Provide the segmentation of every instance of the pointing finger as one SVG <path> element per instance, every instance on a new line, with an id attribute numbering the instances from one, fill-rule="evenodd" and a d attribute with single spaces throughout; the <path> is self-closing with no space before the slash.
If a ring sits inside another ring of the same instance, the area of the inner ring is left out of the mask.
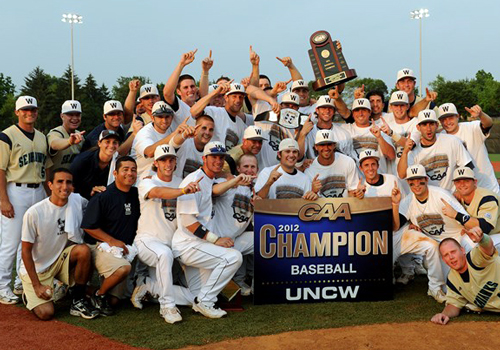
<path id="1" fill-rule="evenodd" d="M 201 177 L 197 180 L 194 182 L 198 183 L 205 177 L 203 176 Z"/>
<path id="2" fill-rule="evenodd" d="M 291 82 L 293 78 L 290 78 L 285 84 L 287 85 Z"/>
<path id="3" fill-rule="evenodd" d="M 183 124 L 187 124 L 188 120 L 192 117 L 190 116 L 189 116 L 181 123 Z"/>
<path id="4" fill-rule="evenodd" d="M 441 201 L 444 203 L 442 204 L 449 206 L 449 203 L 442 198 L 441 197 Z"/>
<path id="5" fill-rule="evenodd" d="M 199 49 L 196 49 L 192 52 L 193 56 L 194 56 L 198 50 Z"/>
<path id="6" fill-rule="evenodd" d="M 85 134 L 87 132 L 85 131 L 81 131 L 80 134 L 81 135 Z"/>
<path id="7" fill-rule="evenodd" d="M 253 51 L 253 47 L 254 46 L 250 45 L 250 53 L 254 52 Z"/>
<path id="8" fill-rule="evenodd" d="M 283 63 L 285 61 L 281 59 L 282 58 L 277 57 L 275 58 L 279 60 L 279 61 Z"/>
<path id="9" fill-rule="evenodd" d="M 317 180 L 318 180 L 319 174 L 316 174 L 314 178 L 313 177 L 313 182 Z"/>
<path id="10" fill-rule="evenodd" d="M 210 48 L 209 54 L 209 58 L 211 58 L 212 54 L 212 50 Z"/>
<path id="11" fill-rule="evenodd" d="M 426 94 L 429 95 L 430 93 L 428 88 L 426 86 Z"/>

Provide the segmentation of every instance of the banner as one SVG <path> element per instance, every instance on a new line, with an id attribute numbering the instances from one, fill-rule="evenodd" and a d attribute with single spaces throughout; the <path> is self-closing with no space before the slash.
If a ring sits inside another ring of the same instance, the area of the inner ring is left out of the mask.
<path id="1" fill-rule="evenodd" d="M 391 199 L 386 197 L 360 199 L 353 198 L 320 199 L 313 202 L 300 199 L 260 200 L 255 202 L 254 225 L 254 293 L 254 304 L 321 302 L 330 301 L 372 301 L 393 299 L 392 270 L 392 212 Z"/>

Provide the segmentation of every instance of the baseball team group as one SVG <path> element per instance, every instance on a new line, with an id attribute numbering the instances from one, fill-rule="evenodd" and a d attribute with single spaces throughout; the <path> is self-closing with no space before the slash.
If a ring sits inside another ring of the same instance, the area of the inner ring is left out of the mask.
<path id="1" fill-rule="evenodd" d="M 228 314 L 216 304 L 219 294 L 232 279 L 245 297 L 253 293 L 253 204 L 260 199 L 305 199 L 353 197 L 391 197 L 393 215 L 393 260 L 402 270 L 393 283 L 409 284 L 416 274 L 428 275 L 428 295 L 446 306 L 430 320 L 443 325 L 463 310 L 500 312 L 500 262 L 497 251 L 500 246 L 499 187 L 485 144 L 494 122 L 478 105 L 466 107 L 469 122 L 459 122 L 461 118 L 454 103 L 435 104 L 437 93 L 427 90 L 424 98 L 415 94 L 416 76 L 410 68 L 397 71 L 395 90 L 386 102 L 384 92 L 357 87 L 351 107 L 343 99 L 344 84 L 337 85 L 318 98 L 311 99 L 309 87 L 290 57 L 277 58 L 290 73 L 290 80 L 272 84 L 270 78 L 259 71 L 260 56 L 250 47 L 250 75 L 239 83 L 223 76 L 210 86 L 209 73 L 214 63 L 211 54 L 201 61 L 202 72 L 199 82 L 183 70 L 195 60 L 197 49 L 183 54 L 160 93 L 156 85 L 131 80 L 126 101 L 109 100 L 103 106 L 103 122 L 89 132 L 78 130 L 85 113 L 79 101 L 69 99 L 61 106 L 61 125 L 44 134 L 35 128 L 38 114 L 37 97 L 20 96 L 16 102 L 17 123 L 0 132 L 0 304 L 24 303 L 41 321 L 54 317 L 54 303 L 68 294 L 71 301 L 70 314 L 88 319 L 113 315 L 125 299 L 141 310 L 145 302 L 158 302 L 160 315 L 170 325 L 183 319 L 177 306 L 184 305 L 209 318 L 219 318 Z"/>

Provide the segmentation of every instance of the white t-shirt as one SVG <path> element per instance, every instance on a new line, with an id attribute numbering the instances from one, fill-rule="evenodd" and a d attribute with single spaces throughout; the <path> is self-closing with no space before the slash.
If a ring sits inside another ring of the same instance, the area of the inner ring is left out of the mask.
<path id="1" fill-rule="evenodd" d="M 471 156 L 464 147 L 460 139 L 452 135 L 444 134 L 436 134 L 436 141 L 431 147 L 422 147 L 421 143 L 417 143 L 415 148 L 408 153 L 408 166 L 415 164 L 419 164 L 423 165 L 429 178 L 429 184 L 443 188 L 451 191 L 453 188 L 452 176 L 455 169 L 460 166 L 464 166 L 472 161 Z"/>
<path id="2" fill-rule="evenodd" d="M 213 214 L 212 195 L 212 188 L 214 183 L 214 179 L 209 178 L 201 168 L 186 177 L 179 186 L 179 188 L 184 187 L 188 184 L 197 180 L 202 177 L 204 178 L 199 183 L 200 191 L 179 197 L 177 201 L 177 217 L 179 221 L 177 229 L 172 240 L 179 242 L 187 240 L 201 240 L 187 229 L 182 221 L 182 214 L 192 214 L 196 216 L 198 222 L 208 229 L 212 230 L 213 223 L 211 223 L 214 213 Z"/>
<path id="3" fill-rule="evenodd" d="M 170 182 L 165 182 L 159 179 L 156 173 L 152 178 L 143 179 L 139 184 L 138 188 L 139 194 L 141 213 L 138 223 L 138 228 L 136 238 L 146 237 L 154 237 L 171 247 L 172 238 L 174 233 L 177 228 L 177 218 L 176 213 L 177 199 L 168 199 L 152 198 L 148 199 L 147 196 L 152 189 L 156 187 L 166 187 L 178 189 L 182 180 L 174 175 Z"/>
<path id="4" fill-rule="evenodd" d="M 377 139 L 370 131 L 370 127 L 359 127 L 355 123 L 351 124 L 340 124 L 344 129 L 349 132 L 353 140 L 353 145 L 355 152 L 357 156 L 363 151 L 369 149 L 377 151 L 381 157 L 379 161 L 379 171 L 382 173 L 392 172 L 392 168 L 391 165 L 383 154 L 380 147 Z M 381 131 L 381 134 L 385 141 L 392 147 L 392 142 L 391 138 L 387 135 Z M 358 163 L 358 158 L 356 160 Z"/>
<path id="5" fill-rule="evenodd" d="M 191 116 L 190 108 L 192 108 L 188 105 L 177 96 L 175 96 L 176 99 L 178 104 L 178 108 L 174 113 L 174 117 L 168 131 L 171 132 L 177 128 L 186 118 Z M 196 122 L 194 118 L 190 118 L 187 123 L 187 124 L 194 127 Z"/>
<path id="6" fill-rule="evenodd" d="M 413 118 L 406 122 L 399 125 L 394 118 L 391 122 L 384 117 L 384 118 L 389 126 L 393 131 L 393 132 L 398 134 L 403 137 L 407 137 L 408 135 L 413 134 L 419 133 L 416 127 L 418 121 L 417 118 Z M 400 146 L 394 142 L 393 143 L 396 149 L 396 164 L 398 164 L 403 152 L 404 146 Z"/>
<path id="7" fill-rule="evenodd" d="M 443 214 L 442 209 L 444 205 L 441 199 L 443 199 L 447 202 L 457 211 L 465 215 L 467 214 L 465 210 L 450 192 L 439 187 L 433 186 L 428 186 L 429 192 L 428 198 L 425 203 L 420 203 L 415 197 L 413 193 L 405 197 L 400 204 L 399 212 L 403 215 L 415 225 L 419 227 L 423 233 L 439 242 L 447 237 L 454 238 L 459 242 L 461 241 L 461 231 L 463 227 L 459 222 Z"/>
<path id="8" fill-rule="evenodd" d="M 197 170 L 202 167 L 203 163 L 203 151 L 197 151 L 193 138 L 187 138 L 184 142 L 179 149 L 176 149 L 177 161 L 176 165 L 176 169 L 174 175 L 182 179 L 186 177 L 189 174 Z"/>
<path id="9" fill-rule="evenodd" d="M 319 193 L 320 197 L 333 198 L 344 197 L 348 197 L 348 190 L 356 190 L 359 180 L 356 164 L 353 159 L 343 154 L 336 152 L 334 162 L 330 165 L 326 166 L 320 165 L 317 157 L 305 171 L 311 182 L 318 173 L 319 175 L 318 179 L 322 182 L 322 187 Z"/>
<path id="10" fill-rule="evenodd" d="M 366 187 L 366 190 L 364 196 L 367 197 L 392 197 L 392 191 L 394 187 L 394 183 L 396 182 L 398 187 L 401 191 L 401 200 L 408 194 L 405 192 L 401 182 L 397 176 L 390 174 L 380 174 L 381 177 L 383 177 L 383 183 L 377 186 L 369 184 L 365 179 L 363 183 Z"/>
<path id="11" fill-rule="evenodd" d="M 229 150 L 243 141 L 243 135 L 246 128 L 246 125 L 241 118 L 236 116 L 234 122 L 224 107 L 219 107 L 209 106 L 204 109 L 205 113 L 213 118 L 215 126 L 213 140 L 218 140 L 225 144 L 227 150 Z"/>
<path id="12" fill-rule="evenodd" d="M 312 105 L 299 107 L 298 111 L 303 114 L 308 115 L 308 116 L 315 112 L 316 108 L 316 104 L 314 104 Z"/>
<path id="13" fill-rule="evenodd" d="M 154 159 L 154 157 L 148 158 L 144 155 L 145 149 L 169 135 L 168 129 L 165 133 L 159 133 L 154 127 L 154 123 L 149 123 L 140 130 L 136 135 L 133 142 L 132 146 L 133 150 L 134 148 L 137 165 L 137 178 L 139 182 L 145 177 L 154 174 L 151 169 Z"/>
<path id="14" fill-rule="evenodd" d="M 260 169 L 271 166 L 276 166 L 279 162 L 277 155 L 278 150 L 280 142 L 284 139 L 289 138 L 294 138 L 295 133 L 294 129 L 288 129 L 277 124 L 272 122 L 266 121 L 262 121 L 260 122 L 255 122 L 255 125 L 261 128 L 263 133 L 263 136 L 266 140 L 263 141 L 262 147 L 260 152 L 259 165 Z"/>
<path id="15" fill-rule="evenodd" d="M 357 155 L 354 150 L 352 137 L 351 137 L 350 133 L 340 126 L 334 123 L 333 123 L 331 128 L 329 129 L 332 133 L 333 139 L 336 143 L 336 150 L 352 158 L 357 158 Z M 305 153 L 307 158 L 312 159 L 316 158 L 316 152 L 314 148 L 316 135 L 319 130 L 325 130 L 323 129 L 319 129 L 315 124 L 312 130 L 307 134 L 305 141 Z"/>
<path id="16" fill-rule="evenodd" d="M 32 255 L 35 267 L 37 273 L 41 273 L 47 270 L 59 257 L 62 252 L 70 243 L 68 239 L 68 234 L 65 230 L 66 214 L 67 205 L 60 207 L 52 203 L 48 197 L 30 207 L 26 212 L 23 218 L 22 233 L 21 241 L 33 243 Z M 86 209 L 88 202 L 85 198 L 81 197 L 82 211 Z M 20 274 L 26 274 L 27 272 L 23 261 L 21 261 Z"/>
<path id="17" fill-rule="evenodd" d="M 272 109 L 271 105 L 267 102 L 262 100 L 257 100 L 252 109 L 252 113 L 254 117 L 255 117 L 262 113 L 272 110 Z"/>
<path id="18" fill-rule="evenodd" d="M 214 198 L 214 216 L 213 220 L 215 233 L 220 236 L 234 239 L 243 233 L 252 221 L 253 217 L 253 207 L 251 204 L 252 192 L 249 186 L 239 186 L 230 189 L 220 196 Z M 226 179 L 216 180 L 217 183 L 224 182 Z"/>
<path id="19" fill-rule="evenodd" d="M 285 199 L 300 198 L 307 192 L 311 190 L 311 180 L 303 173 L 295 169 L 295 174 L 287 174 L 280 166 L 277 171 L 284 174 L 278 178 L 269 189 L 268 195 L 268 199 Z M 260 191 L 267 181 L 271 172 L 276 166 L 265 167 L 259 174 L 255 186 L 256 193 Z"/>
<path id="20" fill-rule="evenodd" d="M 485 145 L 485 140 L 489 137 L 489 133 L 485 135 L 482 131 L 480 121 L 477 121 L 458 123 L 459 128 L 457 132 L 452 135 L 459 138 L 462 142 L 464 146 L 470 154 L 474 161 L 476 168 L 474 169 L 478 180 L 478 186 L 481 187 L 486 188 L 498 194 L 500 193 L 500 191 L 493 167 L 489 159 L 487 149 Z"/>

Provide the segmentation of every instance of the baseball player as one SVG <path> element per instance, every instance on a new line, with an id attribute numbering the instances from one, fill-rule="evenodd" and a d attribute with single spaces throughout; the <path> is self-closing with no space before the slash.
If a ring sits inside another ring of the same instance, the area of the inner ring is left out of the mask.
<path id="1" fill-rule="evenodd" d="M 82 243 L 80 225 L 83 211 L 87 205 L 88 201 L 77 194 L 72 194 L 72 173 L 65 168 L 59 168 L 51 172 L 48 184 L 51 191 L 51 196 L 35 204 L 27 210 L 23 218 L 22 239 L 22 261 L 20 272 L 27 306 L 40 320 L 50 320 L 54 314 L 54 306 L 52 285 L 55 277 L 71 286 L 70 293 L 73 298 L 70 309 L 70 314 L 74 316 L 80 316 L 86 319 L 93 319 L 99 315 L 99 311 L 94 308 L 85 296 L 87 284 L 91 275 L 91 255 L 89 247 L 85 244 L 74 244 L 74 242 Z"/>
<path id="2" fill-rule="evenodd" d="M 328 130 L 320 130 L 316 132 L 315 149 L 318 155 L 304 173 L 313 181 L 313 188 L 316 182 L 319 186 L 313 189 L 320 197 L 333 198 L 352 196 L 357 187 L 359 180 L 356 164 L 352 158 L 336 151 L 336 143 L 332 131 Z"/>
<path id="3" fill-rule="evenodd" d="M 446 239 L 441 242 L 439 249 L 443 260 L 450 268 L 447 284 L 446 305 L 442 312 L 433 316 L 431 322 L 443 325 L 447 324 L 451 318 L 459 316 L 461 308 L 473 306 L 475 310 L 483 310 L 493 312 L 500 312 L 500 291 L 498 287 L 500 283 L 500 260 L 498 256 L 498 252 L 489 236 L 483 233 L 479 226 L 464 231 L 468 237 L 478 245 L 468 253 L 454 239 Z"/>
<path id="4" fill-rule="evenodd" d="M 172 239 L 172 251 L 174 255 L 184 266 L 189 289 L 196 295 L 193 306 L 193 310 L 209 318 L 220 318 L 228 313 L 214 306 L 218 294 L 232 278 L 242 263 L 242 256 L 240 252 L 233 248 L 234 242 L 232 238 L 224 236 L 224 232 L 216 232 L 211 226 L 213 222 L 212 188 L 216 175 L 222 171 L 226 151 L 223 143 L 216 141 L 212 141 L 205 146 L 203 158 L 203 167 L 188 175 L 181 183 L 179 187 L 183 189 L 187 184 L 197 181 L 199 188 L 198 192 L 179 197 L 177 203 L 177 209 L 178 227 Z"/>
<path id="5" fill-rule="evenodd" d="M 172 252 L 172 238 L 177 228 L 176 206 L 178 197 L 199 191 L 198 183 L 202 178 L 195 182 L 189 183 L 185 187 L 179 188 L 182 179 L 173 175 L 176 164 L 176 153 L 171 145 L 158 145 L 155 151 L 153 167 L 154 175 L 141 181 L 138 188 L 141 205 L 141 217 L 139 218 L 137 235 L 134 241 L 137 247 L 139 259 L 149 267 L 149 276 L 144 279 L 138 278 L 137 285 L 130 299 L 136 308 L 142 309 L 142 299 L 148 292 L 153 295 L 158 295 L 158 300 L 160 304 L 160 314 L 166 322 L 171 324 L 181 321 L 182 317 L 176 305 L 192 305 L 194 297 L 188 289 L 184 287 L 173 285 L 172 271 L 174 260 Z"/>
<path id="6" fill-rule="evenodd" d="M 223 169 L 225 173 L 232 173 L 233 175 L 237 174 L 236 165 L 241 157 L 246 154 L 251 154 L 255 156 L 258 162 L 260 156 L 260 152 L 265 139 L 263 135 L 263 130 L 259 126 L 251 125 L 253 126 L 248 126 L 245 130 L 242 143 L 232 148 L 228 153 L 229 157 L 226 157 L 226 162 Z"/>
<path id="7" fill-rule="evenodd" d="M 82 113 L 80 101 L 68 100 L 63 103 L 61 113 L 62 125 L 59 126 L 49 131 L 47 135 L 49 146 L 49 151 L 53 164 L 52 168 L 55 169 L 62 167 L 69 169 L 70 166 L 75 157 L 79 154 L 83 144 L 85 131 L 79 131 L 76 129 L 80 126 Z"/>
<path id="8" fill-rule="evenodd" d="M 445 134 L 437 134 L 438 121 L 436 114 L 433 110 L 424 110 L 419 112 L 416 129 L 421 133 L 420 141 L 416 144 L 410 137 L 407 140 L 397 167 L 397 171 L 400 178 L 404 179 L 409 165 L 420 164 L 424 166 L 431 185 L 438 186 L 447 190 L 452 190 L 453 185 L 452 180 L 453 171 L 460 166 L 466 166 L 474 168 L 471 156 L 457 137 Z"/>
<path id="9" fill-rule="evenodd" d="M 16 101 L 16 108 L 15 113 L 18 118 L 18 123 L 0 132 L 0 205 L 1 211 L 0 236 L 0 303 L 13 304 L 18 302 L 19 298 L 13 294 L 9 285 L 12 275 L 13 261 L 17 254 L 17 270 L 19 270 L 21 256 L 20 251 L 22 220 L 24 214 L 29 207 L 46 197 L 46 193 L 42 185 L 46 177 L 46 169 L 53 164 L 48 156 L 47 138 L 34 127 L 38 114 L 37 100 L 30 96 L 20 96 Z M 21 281 L 17 277 L 14 288 L 22 290 Z"/>
<path id="10" fill-rule="evenodd" d="M 140 116 L 145 126 L 146 125 L 153 121 L 153 108 L 156 102 L 160 101 L 159 91 L 156 85 L 150 84 L 145 84 L 140 87 L 139 96 L 137 100 L 145 110 Z M 135 93 L 134 95 L 134 102 L 135 100 Z"/>
<path id="11" fill-rule="evenodd" d="M 487 114 L 483 112 L 480 106 L 476 105 L 470 108 L 466 108 L 473 118 L 480 119 L 470 122 L 459 123 L 459 115 L 455 106 L 453 103 L 445 103 L 439 107 L 439 120 L 444 130 L 442 133 L 453 135 L 460 139 L 476 164 L 475 171 L 479 186 L 490 190 L 498 194 L 500 193 L 499 185 L 495 175 L 493 167 L 489 159 L 487 149 L 485 145 L 485 140 L 489 137 L 489 133 L 493 125 L 492 120 Z"/>

